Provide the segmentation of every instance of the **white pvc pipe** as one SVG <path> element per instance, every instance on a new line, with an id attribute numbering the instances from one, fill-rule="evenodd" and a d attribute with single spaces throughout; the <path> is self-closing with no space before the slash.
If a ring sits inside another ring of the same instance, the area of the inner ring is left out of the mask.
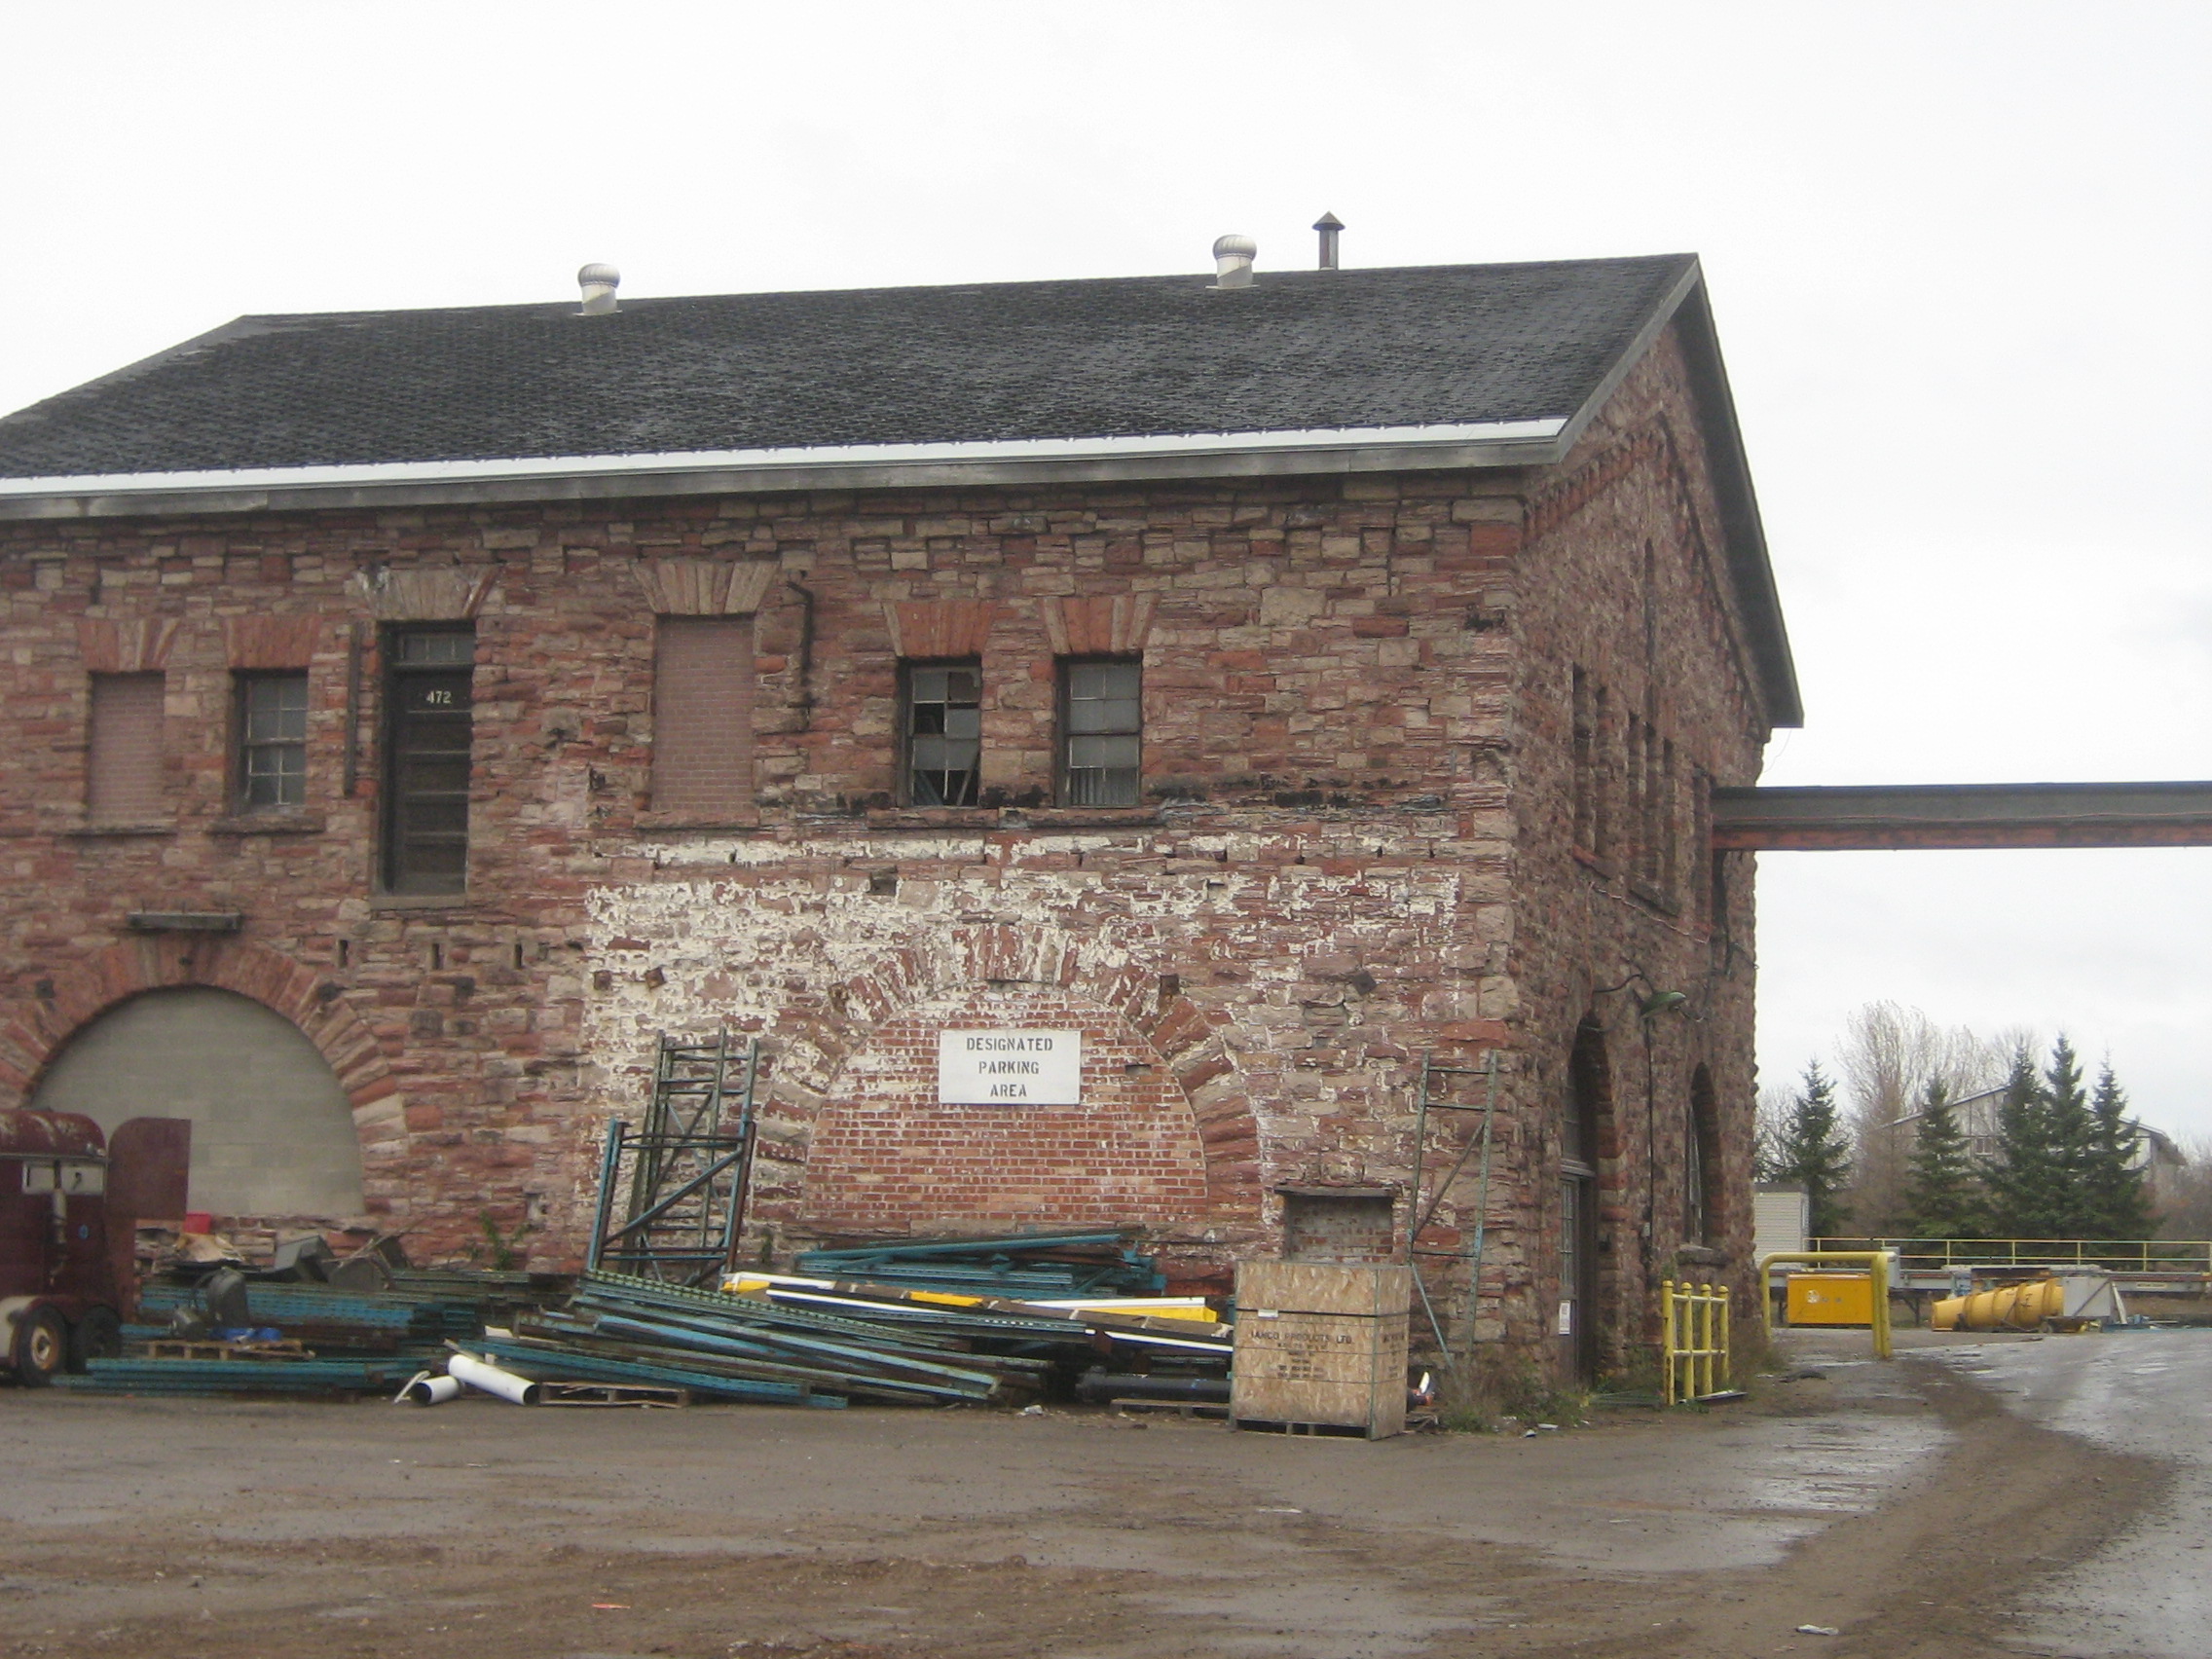
<path id="1" fill-rule="evenodd" d="M 461 1382 L 453 1376 L 434 1376 L 426 1371 L 417 1374 L 402 1389 L 393 1402 L 428 1406 L 449 1402 L 461 1393 Z"/>
<path id="2" fill-rule="evenodd" d="M 448 1381 L 455 1380 L 519 1405 L 535 1405 L 540 1388 L 535 1382 L 464 1353 L 456 1352 L 447 1361 Z"/>

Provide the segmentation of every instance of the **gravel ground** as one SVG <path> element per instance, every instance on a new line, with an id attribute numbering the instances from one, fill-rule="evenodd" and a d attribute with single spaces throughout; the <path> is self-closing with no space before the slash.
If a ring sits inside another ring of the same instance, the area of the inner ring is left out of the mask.
<path id="1" fill-rule="evenodd" d="M 1991 1612 L 1993 1573 L 2062 1574 L 2174 1497 L 2157 1448 L 2106 1444 L 2019 1419 L 1936 1340 L 1892 1366 L 1863 1360 L 1864 1337 L 1796 1338 L 1802 1375 L 1713 1412 L 1611 1413 L 1594 1426 L 1532 1437 L 1425 1434 L 1371 1444 L 1234 1433 L 1217 1424 L 1084 1412 L 526 1411 L 483 1399 L 437 1408 L 111 1399 L 28 1390 L 0 1391 L 9 1478 L 0 1490 L 0 1654 L 537 1659 L 812 1654 L 818 1659 L 1440 1659 L 1460 1655 L 1834 1655 L 1838 1659 L 1956 1659 L 2046 1649 L 2026 1622 Z"/>

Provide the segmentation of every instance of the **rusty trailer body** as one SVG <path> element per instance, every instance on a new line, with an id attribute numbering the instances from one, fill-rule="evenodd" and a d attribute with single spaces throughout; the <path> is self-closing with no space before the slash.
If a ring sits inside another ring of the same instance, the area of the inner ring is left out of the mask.
<path id="1" fill-rule="evenodd" d="M 0 1364 L 21 1383 L 44 1384 L 63 1369 L 82 1370 L 90 1358 L 120 1353 L 121 1324 L 133 1287 L 129 1253 L 141 1214 L 182 1214 L 191 1126 L 181 1120 L 140 1119 L 119 1124 L 111 1146 L 94 1120 L 78 1114 L 0 1110 Z"/>

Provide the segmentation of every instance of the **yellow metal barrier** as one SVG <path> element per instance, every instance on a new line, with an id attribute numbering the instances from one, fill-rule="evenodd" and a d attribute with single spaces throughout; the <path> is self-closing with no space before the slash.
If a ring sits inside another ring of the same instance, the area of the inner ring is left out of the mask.
<path id="1" fill-rule="evenodd" d="M 1670 1279 L 1663 1281 L 1665 1398 L 1668 1405 L 1709 1397 L 1725 1389 L 1729 1380 L 1729 1291 L 1721 1285 L 1679 1283 Z"/>
<path id="2" fill-rule="evenodd" d="M 2102 1240 L 2004 1238 L 1971 1239 L 1836 1236 L 1808 1239 L 1808 1248 L 1819 1251 L 1881 1249 L 1897 1253 L 1903 1267 L 1916 1269 L 1983 1266 L 2030 1266 L 2083 1265 L 2136 1272 L 2212 1272 L 2212 1240 Z"/>
<path id="3" fill-rule="evenodd" d="M 1871 1329 L 1875 1358 L 1886 1359 L 1893 1357 L 1889 1287 L 1890 1251 L 1833 1251 L 1813 1250 L 1801 1252 L 1776 1252 L 1758 1259 L 1757 1281 L 1763 1323 L 1770 1338 L 1773 1326 L 1769 1270 L 1778 1263 L 1819 1266 L 1858 1266 L 1867 1268 L 1871 1281 Z"/>

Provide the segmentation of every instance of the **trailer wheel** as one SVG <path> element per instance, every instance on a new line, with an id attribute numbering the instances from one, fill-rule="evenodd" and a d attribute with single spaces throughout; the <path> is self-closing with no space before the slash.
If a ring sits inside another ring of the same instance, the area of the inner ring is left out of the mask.
<path id="1" fill-rule="evenodd" d="M 106 1308 L 94 1307 L 79 1321 L 71 1333 L 69 1345 L 68 1369 L 75 1373 L 84 1374 L 91 1359 L 114 1359 L 122 1354 L 122 1335 L 120 1319 L 114 1311 Z"/>
<path id="2" fill-rule="evenodd" d="M 65 1321 L 53 1309 L 40 1309 L 18 1320 L 12 1358 L 13 1368 L 18 1382 L 28 1386 L 44 1386 L 66 1368 L 69 1352 L 69 1336 Z"/>

